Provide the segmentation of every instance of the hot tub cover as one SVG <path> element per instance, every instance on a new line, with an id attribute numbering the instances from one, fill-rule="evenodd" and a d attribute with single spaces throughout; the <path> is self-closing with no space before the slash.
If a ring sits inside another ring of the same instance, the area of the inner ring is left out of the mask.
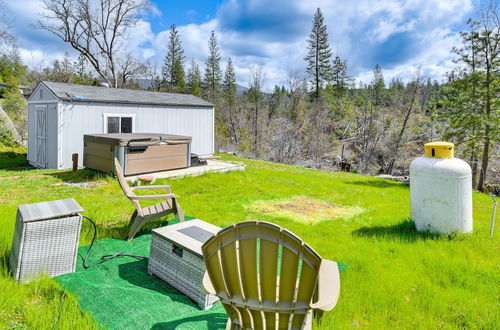
<path id="1" fill-rule="evenodd" d="M 119 146 L 152 145 L 163 143 L 172 144 L 184 144 L 191 143 L 191 137 L 178 135 L 155 133 L 114 133 L 112 134 L 94 134 L 84 135 L 84 141 L 92 142 L 96 142 Z"/>

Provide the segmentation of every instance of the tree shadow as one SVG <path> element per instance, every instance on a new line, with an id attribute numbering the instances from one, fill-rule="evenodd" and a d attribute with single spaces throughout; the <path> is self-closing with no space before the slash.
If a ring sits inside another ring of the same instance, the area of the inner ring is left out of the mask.
<path id="1" fill-rule="evenodd" d="M 183 328 L 187 322 L 194 322 L 207 321 L 207 329 L 225 329 L 227 323 L 228 317 L 225 313 L 210 313 L 205 315 L 193 316 L 184 318 L 168 322 L 163 322 L 157 323 L 150 329 L 155 330 L 172 329 Z"/>
<path id="2" fill-rule="evenodd" d="M 409 188 L 409 184 L 405 183 L 395 182 L 384 180 L 366 180 L 362 181 L 352 181 L 344 182 L 347 184 L 364 186 L 376 188 L 396 188 L 403 189 L 407 190 Z"/>
<path id="3" fill-rule="evenodd" d="M 428 232 L 430 231 L 417 231 L 414 222 L 410 220 L 405 220 L 398 224 L 390 226 L 384 226 L 362 227 L 352 232 L 352 235 L 358 237 L 379 238 L 393 240 L 399 240 L 404 242 L 413 243 L 419 240 L 425 240 L 442 238 L 443 236 L 439 234 Z"/>

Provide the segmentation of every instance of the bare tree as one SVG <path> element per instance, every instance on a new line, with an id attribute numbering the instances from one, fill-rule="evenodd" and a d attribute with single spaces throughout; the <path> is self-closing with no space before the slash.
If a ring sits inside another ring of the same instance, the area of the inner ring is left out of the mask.
<path id="1" fill-rule="evenodd" d="M 403 108 L 404 117 L 402 125 L 395 142 L 390 162 L 387 171 L 388 175 L 389 174 L 393 175 L 394 165 L 397 158 L 401 142 L 403 140 L 403 136 L 408 124 L 411 115 L 414 109 L 416 98 L 420 83 L 420 67 L 418 67 L 416 75 L 414 81 L 407 86 L 407 90 L 411 90 L 408 96 L 408 91 L 405 92 L 403 96 L 402 106 Z"/>
<path id="2" fill-rule="evenodd" d="M 487 10 L 481 14 L 479 21 L 480 31 L 477 36 L 477 45 L 479 52 L 479 60 L 485 78 L 483 82 L 484 94 L 483 100 L 484 104 L 484 108 L 483 112 L 485 121 L 484 130 L 484 138 L 481 165 L 481 169 L 477 188 L 483 192 L 488 170 L 490 151 L 490 145 L 498 140 L 499 128 L 495 123 L 498 123 L 498 108 L 496 108 L 498 100 L 498 84 L 498 77 L 500 50 L 500 18 L 498 8 L 492 1 Z"/>
<path id="3" fill-rule="evenodd" d="M 149 5 L 148 0 L 43 0 L 46 13 L 42 14 L 36 27 L 49 31 L 64 41 L 68 43 L 87 58 L 94 69 L 110 86 L 119 87 L 119 67 L 117 56 L 123 42 L 127 37 L 128 30 L 136 24 L 142 12 L 148 9 Z"/>
<path id="4" fill-rule="evenodd" d="M 119 87 L 123 87 L 134 75 L 139 74 L 143 74 L 146 72 L 146 68 L 137 61 L 130 52 L 125 55 L 118 60 L 119 72 Z"/>
<path id="5" fill-rule="evenodd" d="M 150 88 L 154 90 L 155 91 L 160 91 L 162 80 L 157 66 L 155 62 L 154 64 L 149 58 L 145 63 L 141 64 L 143 68 L 143 73 L 151 83 Z"/>
<path id="6" fill-rule="evenodd" d="M 250 82 L 248 94 L 249 100 L 252 105 L 252 124 L 254 140 L 253 143 L 253 151 L 256 156 L 258 156 L 258 141 L 259 133 L 258 129 L 259 119 L 259 113 L 261 110 L 262 105 L 264 96 L 262 92 L 263 85 L 265 80 L 265 75 L 263 71 L 262 66 L 258 65 L 253 67 L 250 74 Z"/>
<path id="7" fill-rule="evenodd" d="M 4 52 L 9 50 L 9 46 L 15 43 L 16 39 L 15 36 L 10 33 L 11 23 L 10 19 L 9 19 L 7 14 L 8 12 L 3 0 L 0 0 L 0 54 Z"/>
<path id="8" fill-rule="evenodd" d="M 307 98 L 307 82 L 305 78 L 300 75 L 298 71 L 288 71 L 287 81 L 289 89 L 290 95 L 290 101 L 288 114 L 294 124 L 298 124 L 300 125 L 299 121 L 303 118 L 304 111 Z"/>

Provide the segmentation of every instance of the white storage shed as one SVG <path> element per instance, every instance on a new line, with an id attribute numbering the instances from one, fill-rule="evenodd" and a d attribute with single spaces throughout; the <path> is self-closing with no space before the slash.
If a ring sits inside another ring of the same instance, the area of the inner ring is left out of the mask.
<path id="1" fill-rule="evenodd" d="M 191 151 L 201 156 L 213 155 L 214 149 L 214 105 L 193 95 L 110 88 L 50 82 L 43 81 L 38 84 L 28 101 L 28 162 L 38 168 L 61 169 L 72 168 L 72 154 L 79 153 L 79 166 L 82 166 L 83 156 L 83 135 L 105 133 L 158 133 L 182 135 L 192 137 Z"/>

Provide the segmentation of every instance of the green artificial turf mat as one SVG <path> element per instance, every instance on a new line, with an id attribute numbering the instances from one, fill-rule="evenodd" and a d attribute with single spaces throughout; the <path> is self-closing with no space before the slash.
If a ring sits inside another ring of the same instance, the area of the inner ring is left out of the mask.
<path id="1" fill-rule="evenodd" d="M 60 276 L 55 279 L 65 288 L 78 296 L 80 305 L 83 310 L 87 311 L 103 326 L 109 329 L 174 329 L 181 325 L 182 329 L 211 329 L 224 328 L 228 317 L 219 301 L 214 307 L 206 311 L 200 309 L 195 303 L 171 286 L 157 277 L 149 275 L 147 271 L 148 260 L 129 257 L 119 257 L 102 264 L 94 266 L 88 269 L 83 268 L 82 259 L 89 246 L 81 246 L 79 250 L 79 256 L 76 272 Z M 133 254 L 149 256 L 149 251 L 151 238 L 151 234 L 144 234 L 129 242 L 116 239 L 103 239 L 95 242 L 87 263 L 92 265 L 98 262 L 101 256 L 122 251 Z M 177 221 L 169 221 L 170 224 Z M 185 217 L 190 220 L 194 218 Z"/>
<path id="2" fill-rule="evenodd" d="M 79 250 L 79 254 L 76 272 L 59 276 L 55 278 L 63 288 L 69 290 L 78 297 L 81 309 L 87 311 L 98 321 L 99 325 L 111 329 L 224 329 L 227 321 L 227 316 L 222 305 L 219 301 L 210 310 L 201 310 L 195 303 L 171 286 L 157 277 L 149 275 L 147 271 L 148 259 L 138 259 L 131 257 L 119 257 L 84 270 L 82 261 L 89 246 L 81 246 Z M 122 251 L 126 253 L 149 256 L 151 234 L 144 234 L 129 242 L 117 239 L 102 239 L 95 242 L 87 262 L 88 265 L 93 265 L 100 261 L 101 256 Z M 338 264 L 341 272 L 345 269 L 346 265 Z M 179 222 L 175 219 L 168 224 Z M 195 219 L 186 216 L 186 220 Z"/>

